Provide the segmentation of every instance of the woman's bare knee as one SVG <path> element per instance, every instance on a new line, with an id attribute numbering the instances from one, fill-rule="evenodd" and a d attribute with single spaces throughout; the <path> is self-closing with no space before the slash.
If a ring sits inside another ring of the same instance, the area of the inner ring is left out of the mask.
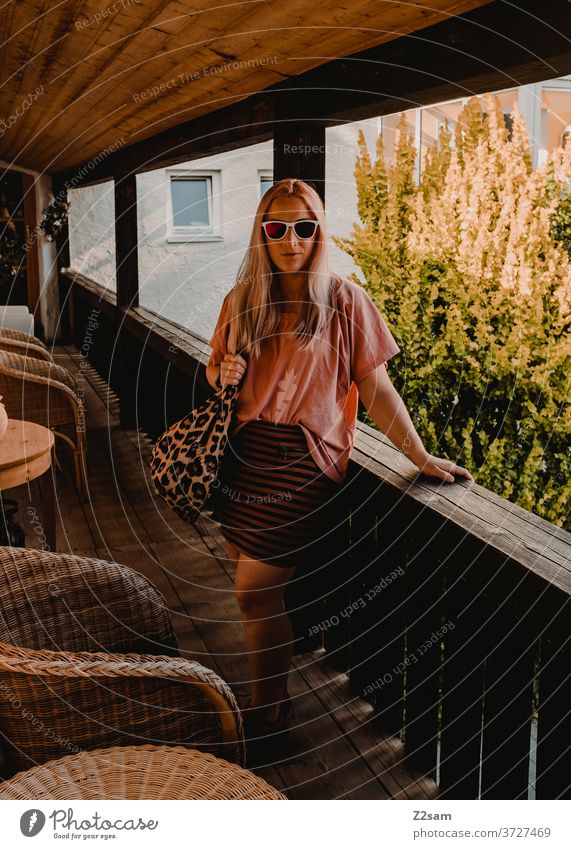
<path id="1" fill-rule="evenodd" d="M 242 553 L 239 558 L 235 579 L 235 593 L 238 604 L 243 615 L 248 618 L 262 618 L 276 614 L 283 610 L 283 596 L 288 583 L 296 569 L 273 566 L 253 559 Z"/>

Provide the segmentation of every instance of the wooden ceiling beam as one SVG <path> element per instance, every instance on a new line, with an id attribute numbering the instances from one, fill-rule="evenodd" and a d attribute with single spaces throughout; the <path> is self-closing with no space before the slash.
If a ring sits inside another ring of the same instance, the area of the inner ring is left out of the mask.
<path id="1" fill-rule="evenodd" d="M 110 179 L 114 173 L 142 172 L 234 149 L 271 138 L 274 125 L 283 121 L 318 122 L 325 126 L 365 119 L 418 106 L 497 89 L 526 84 L 571 73 L 571 18 L 566 0 L 543 0 L 539 19 L 535 0 L 522 0 L 516 5 L 493 2 L 465 14 L 434 25 L 413 34 L 325 64 L 247 97 L 106 156 L 94 167 L 86 162 L 86 183 Z M 80 167 L 58 173 L 61 179 L 68 180 L 79 173 Z"/>
<path id="2" fill-rule="evenodd" d="M 0 115 L 18 115 L 17 129 L 10 127 L 0 140 L 0 156 L 16 165 L 53 172 L 85 161 L 124 136 L 129 145 L 218 108 L 222 104 L 246 98 L 280 81 L 318 66 L 324 61 L 365 49 L 486 3 L 492 0 L 415 0 L 405 3 L 395 0 L 353 0 L 349 3 L 307 6 L 304 0 L 289 0 L 288 4 L 268 4 L 258 0 L 214 4 L 209 0 L 76 0 L 51 6 L 47 0 L 22 0 L 10 4 L 5 20 L 6 40 L 2 67 L 7 76 L 0 82 Z M 23 110 L 22 103 L 37 86 L 44 93 L 38 102 Z"/>
<path id="3" fill-rule="evenodd" d="M 265 8 L 261 27 L 259 4 L 226 8 L 222 33 L 219 15 L 194 17 L 172 37 L 161 36 L 161 41 L 149 42 L 149 32 L 142 31 L 132 38 L 117 58 L 100 71 L 95 88 L 62 117 L 60 124 L 71 133 L 78 126 L 90 127 L 89 114 L 108 114 L 118 108 L 122 125 L 128 128 L 130 136 L 149 137 L 148 125 L 156 121 L 158 132 L 174 114 L 187 113 L 190 120 L 212 111 L 212 105 L 235 94 L 245 97 L 298 74 L 301 63 L 303 71 L 327 58 L 347 55 L 348 27 L 344 25 L 348 9 L 332 7 L 325 26 L 318 26 L 323 38 L 316 51 L 316 29 L 310 14 L 301 14 L 277 4 L 272 8 Z M 359 40 L 363 48 L 398 37 L 440 17 L 437 9 L 407 4 L 376 4 L 374 18 L 371 13 L 371 0 L 351 0 L 351 18 L 360 22 Z M 187 85 L 197 90 L 196 98 L 191 98 L 178 86 L 161 92 L 161 113 L 155 118 L 156 101 L 147 101 L 146 107 L 132 97 L 161 82 L 176 80 L 182 71 L 198 78 Z M 216 65 L 246 58 L 251 65 L 228 74 L 208 74 Z M 89 149 L 97 138 L 97 130 L 82 136 L 81 142 Z M 451 6 L 450 12 L 463 11 L 469 3 L 464 0 Z M 126 101 L 124 86 L 126 75 L 133 90 Z M 51 146 L 52 157 L 58 148 Z"/>

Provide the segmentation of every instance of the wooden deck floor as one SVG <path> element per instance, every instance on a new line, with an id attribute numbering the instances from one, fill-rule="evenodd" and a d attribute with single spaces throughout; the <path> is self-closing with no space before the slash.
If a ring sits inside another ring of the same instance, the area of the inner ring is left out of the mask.
<path id="1" fill-rule="evenodd" d="M 178 640 L 184 655 L 216 670 L 232 687 L 241 705 L 246 701 L 248 673 L 243 648 L 243 632 L 233 592 L 233 579 L 217 524 L 205 519 L 193 527 L 178 519 L 161 501 L 151 495 L 145 466 L 151 443 L 143 433 L 119 429 L 117 400 L 100 377 L 72 348 L 59 348 L 54 359 L 79 376 L 87 404 L 89 491 L 80 499 L 75 487 L 68 450 L 59 450 L 57 549 L 66 552 L 118 561 L 144 574 L 159 588 L 169 606 Z M 398 738 L 384 737 L 371 721 L 372 710 L 367 703 L 349 694 L 347 677 L 330 668 L 325 653 L 315 652 L 296 657 L 289 683 L 295 709 L 290 756 L 256 772 L 293 799 L 415 799 L 438 798 L 438 785 L 402 764 L 403 746 Z M 27 547 L 40 547 L 40 542 L 26 518 L 27 506 L 40 504 L 37 482 L 9 493 L 21 504 L 18 519 L 25 529 Z"/>

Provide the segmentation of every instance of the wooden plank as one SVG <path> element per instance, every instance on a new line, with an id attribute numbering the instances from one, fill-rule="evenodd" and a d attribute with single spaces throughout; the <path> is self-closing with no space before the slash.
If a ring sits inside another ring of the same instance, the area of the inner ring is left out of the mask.
<path id="1" fill-rule="evenodd" d="M 551 525 L 538 517 L 534 532 L 538 538 L 532 545 L 527 544 L 519 528 L 502 527 L 503 533 L 498 533 L 479 517 L 478 510 L 482 502 L 473 500 L 472 490 L 485 490 L 476 484 L 447 485 L 414 480 L 411 474 L 408 479 L 398 473 L 399 464 L 409 463 L 403 455 L 395 460 L 395 471 L 390 471 L 370 456 L 354 450 L 352 454 L 352 462 L 356 462 L 374 476 L 379 477 L 393 489 L 395 504 L 399 498 L 406 508 L 420 516 L 427 507 L 430 515 L 447 527 L 447 533 L 455 538 L 458 548 L 463 546 L 474 554 L 486 552 L 486 558 L 497 570 L 502 563 L 510 566 L 522 578 L 528 574 L 535 576 L 542 587 L 547 581 L 571 595 L 571 570 L 569 566 L 569 546 L 571 534 L 566 534 L 566 544 L 559 537 L 552 546 Z M 516 512 L 517 506 L 511 505 Z"/>
<path id="2" fill-rule="evenodd" d="M 419 772 L 405 766 L 405 755 L 403 743 L 396 737 L 388 736 L 382 732 L 372 707 L 351 692 L 347 676 L 332 669 L 326 654 L 314 661 L 312 656 L 296 658 L 296 666 L 301 676 L 314 691 L 326 710 L 345 731 L 355 748 L 367 762 L 374 776 L 391 799 L 409 799 L 436 798 L 439 792 L 436 784 Z M 355 798 L 350 786 L 340 798 Z"/>
<path id="3" fill-rule="evenodd" d="M 98 446 L 95 450 L 99 462 L 114 469 L 112 487 L 120 493 L 121 501 L 129 503 L 129 513 L 138 516 L 139 528 L 144 527 L 147 541 L 158 541 L 168 538 L 191 540 L 201 537 L 192 526 L 179 519 L 161 499 L 154 495 L 149 479 L 148 464 L 151 443 L 145 435 L 137 431 L 118 430 L 118 412 L 115 408 L 116 399 L 92 367 L 83 365 L 81 371 L 86 381 L 85 394 L 92 440 L 97 440 Z M 77 356 L 72 354 L 65 362 L 72 372 L 77 369 Z M 105 399 L 110 399 L 112 407 L 109 411 L 105 405 Z M 100 426 L 94 428 L 95 422 Z"/>
<path id="4" fill-rule="evenodd" d="M 533 612 L 523 619 L 515 621 L 503 605 L 491 612 L 483 622 L 487 646 L 487 654 L 485 668 L 485 681 L 481 786 L 481 799 L 528 799 L 531 728 L 533 708 L 533 693 L 534 665 L 536 657 L 536 624 Z"/>
<path id="5" fill-rule="evenodd" d="M 388 451 L 384 451 L 388 441 L 381 435 L 362 431 L 359 423 L 356 440 L 357 450 L 353 452 L 352 459 L 415 498 L 420 503 L 429 507 L 500 552 L 531 566 L 538 558 L 538 554 L 557 568 L 564 568 L 569 575 L 570 569 L 568 559 L 571 534 L 477 484 L 460 481 L 453 485 L 441 485 L 419 473 L 415 466 L 393 447 Z"/>
<path id="6" fill-rule="evenodd" d="M 129 567 L 146 577 L 158 590 L 165 600 L 182 655 L 189 659 L 195 660 L 221 674 L 215 660 L 204 643 L 182 603 L 175 586 L 168 573 L 157 559 L 155 553 L 140 545 L 127 546 L 107 547 L 97 549 L 97 556 L 105 560 L 119 563 Z"/>
<path id="7" fill-rule="evenodd" d="M 356 529 L 354 516 L 352 514 L 352 498 L 353 482 L 347 477 L 342 493 L 338 496 L 337 503 L 334 508 L 333 522 L 338 525 L 336 533 L 331 538 L 328 550 L 327 584 L 324 588 L 325 600 L 325 608 L 322 623 L 318 623 L 323 629 L 323 645 L 332 666 L 339 671 L 346 672 L 350 669 L 351 639 L 351 628 L 349 618 L 346 612 L 352 596 L 352 577 L 356 562 L 361 563 L 360 547 L 355 538 Z"/>
<path id="8" fill-rule="evenodd" d="M 444 616 L 443 599 L 445 566 L 441 558 L 441 552 L 446 550 L 443 544 L 442 533 L 435 534 L 427 523 L 420 529 L 417 524 L 412 531 L 407 531 L 406 541 L 405 602 L 406 634 L 405 658 L 402 662 L 402 672 L 399 666 L 389 672 L 401 681 L 405 692 L 405 715 L 404 738 L 407 754 L 407 761 L 416 765 L 428 776 L 436 780 L 438 753 L 440 682 L 442 660 L 440 635 Z"/>
<path id="9" fill-rule="evenodd" d="M 82 374 L 86 382 L 85 395 L 88 422 L 90 426 L 88 449 L 88 496 L 84 506 L 85 515 L 98 548 L 127 546 L 147 543 L 166 536 L 181 537 L 174 531 L 170 531 L 168 525 L 154 507 L 146 484 L 140 456 L 135 446 L 130 444 L 123 432 L 118 430 L 116 419 L 107 420 L 104 427 L 93 428 L 92 423 L 108 417 L 102 398 L 95 390 L 92 381 L 101 388 L 101 383 L 94 380 L 95 371 L 90 366 L 82 368 Z M 77 359 L 67 361 L 73 371 L 77 366 Z M 165 516 L 171 513 L 167 508 Z"/>
<path id="10" fill-rule="evenodd" d="M 345 620 L 339 618 L 338 613 L 346 606 L 349 584 L 349 564 L 346 556 L 348 536 L 348 502 L 345 491 L 336 494 L 323 509 L 328 509 L 327 528 L 304 551 L 303 561 L 286 589 L 284 600 L 294 631 L 294 655 L 303 654 L 326 646 L 330 662 L 338 668 L 346 668 L 348 661 L 348 644 L 342 632 Z"/>
<path id="11" fill-rule="evenodd" d="M 350 663 L 350 681 L 353 692 L 359 692 L 374 705 L 380 726 L 388 733 L 400 736 L 403 726 L 403 678 L 394 672 L 405 658 L 404 576 L 405 566 L 401 524 L 394 522 L 388 513 L 382 487 L 378 481 L 374 482 L 365 474 L 355 474 L 352 483 L 351 542 L 350 555 L 352 578 L 349 621 Z"/>
<path id="12" fill-rule="evenodd" d="M 347 670 L 350 662 L 349 631 L 346 620 L 341 614 L 345 607 L 350 596 L 351 564 L 350 528 L 351 524 L 350 498 L 348 490 L 344 488 L 336 497 L 331 514 L 332 531 L 325 540 L 320 562 L 323 567 L 323 589 L 325 622 L 329 623 L 334 616 L 339 618 L 339 622 L 335 619 L 335 626 L 333 630 L 326 628 L 323 634 L 323 643 L 331 663 L 337 670 Z"/>
<path id="13" fill-rule="evenodd" d="M 569 618 L 571 610 L 571 599 L 561 597 L 559 611 L 541 634 L 541 662 L 539 680 L 539 709 L 538 713 L 536 779 L 536 799 L 571 799 L 571 747 L 569 738 L 571 693 L 571 638 L 569 634 Z"/>
<path id="14" fill-rule="evenodd" d="M 474 594 L 462 577 L 462 569 L 459 563 L 449 564 L 446 573 L 446 586 L 444 600 L 444 613 L 451 625 L 444 637 L 444 660 L 442 674 L 442 717 L 439 778 L 440 798 L 465 799 L 477 799 L 479 794 L 480 761 L 484 686 L 485 632 L 489 609 Z"/>
<path id="15" fill-rule="evenodd" d="M 312 653 L 296 659 L 296 667 L 302 657 L 303 670 L 293 670 L 290 674 L 289 687 L 294 706 L 294 713 L 291 725 L 291 742 L 288 754 L 277 760 L 275 765 L 282 777 L 283 784 L 290 798 L 311 799 L 338 799 L 351 792 L 352 798 L 367 799 L 386 799 L 386 791 L 377 781 L 372 771 L 352 744 L 351 738 L 337 722 L 334 715 L 325 710 L 317 695 L 304 678 L 309 666 L 314 664 L 320 653 Z"/>

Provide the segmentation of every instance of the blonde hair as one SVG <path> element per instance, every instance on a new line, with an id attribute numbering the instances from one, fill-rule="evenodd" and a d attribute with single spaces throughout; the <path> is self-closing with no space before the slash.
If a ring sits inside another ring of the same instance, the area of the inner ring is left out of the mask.
<path id="1" fill-rule="evenodd" d="M 261 225 L 273 201 L 283 197 L 296 197 L 303 200 L 308 209 L 309 217 L 314 217 L 319 223 L 312 254 L 306 269 L 306 282 L 300 319 L 295 331 L 301 348 L 313 348 L 316 338 L 322 336 L 333 314 L 331 287 L 332 274 L 329 265 L 324 207 L 320 197 L 314 189 L 302 180 L 287 178 L 276 183 L 266 191 L 258 204 L 248 247 L 238 271 L 234 287 L 230 290 L 229 305 L 229 341 L 228 348 L 232 353 L 243 352 L 259 355 L 261 341 L 279 332 L 280 310 L 271 297 L 271 286 L 274 274 Z"/>

